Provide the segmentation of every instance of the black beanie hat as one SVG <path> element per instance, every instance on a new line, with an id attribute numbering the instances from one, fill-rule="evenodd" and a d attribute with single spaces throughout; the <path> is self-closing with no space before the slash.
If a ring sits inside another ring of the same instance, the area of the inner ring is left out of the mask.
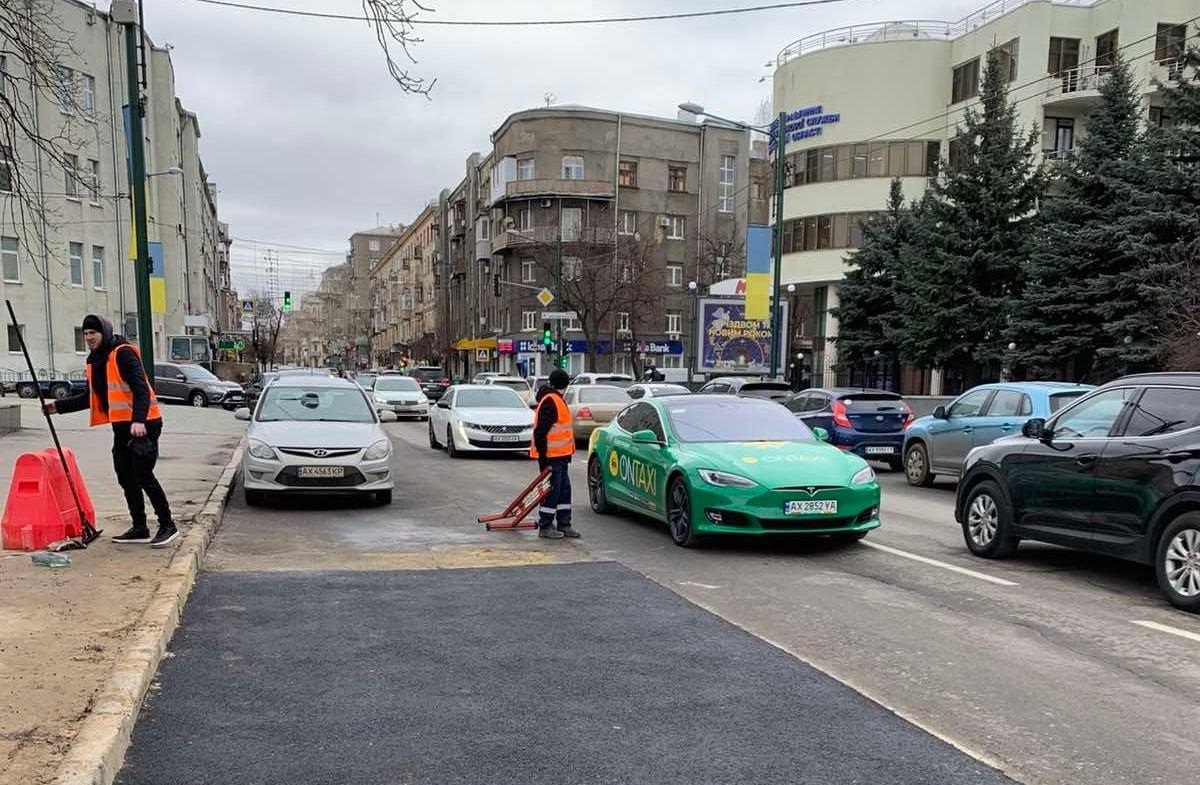
<path id="1" fill-rule="evenodd" d="M 549 383 L 551 387 L 557 390 L 563 390 L 570 384 L 570 377 L 568 373 L 561 369 L 555 369 L 549 376 Z"/>
<path id="2" fill-rule="evenodd" d="M 99 317 L 90 313 L 83 319 L 82 326 L 82 330 L 92 330 L 97 332 L 104 333 L 103 323 Z"/>

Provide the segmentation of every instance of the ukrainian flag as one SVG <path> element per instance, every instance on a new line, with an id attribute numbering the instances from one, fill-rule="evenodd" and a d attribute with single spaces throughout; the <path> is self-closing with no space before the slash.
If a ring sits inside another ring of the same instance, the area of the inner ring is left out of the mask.
<path id="1" fill-rule="evenodd" d="M 745 320 L 770 320 L 770 314 L 772 247 L 772 230 L 769 226 L 752 225 L 748 227 L 747 239 L 746 278 L 744 315 Z"/>

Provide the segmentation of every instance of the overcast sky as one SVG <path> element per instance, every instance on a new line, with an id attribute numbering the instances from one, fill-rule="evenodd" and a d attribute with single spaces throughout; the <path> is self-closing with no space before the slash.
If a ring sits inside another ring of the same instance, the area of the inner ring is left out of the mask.
<path id="1" fill-rule="evenodd" d="M 304 18 L 205 5 L 192 0 L 145 0 L 146 27 L 155 43 L 172 45 L 178 96 L 200 118 L 202 160 L 219 189 L 218 210 L 235 237 L 267 241 L 268 246 L 234 241 L 235 286 L 254 286 L 253 265 L 271 244 L 280 252 L 284 288 L 306 289 L 317 282 L 319 268 L 337 259 L 278 246 L 285 245 L 342 251 L 351 233 L 383 223 L 408 222 L 443 188 L 453 187 L 463 177 L 465 157 L 472 151 L 486 152 L 490 135 L 511 112 L 542 105 L 544 93 L 553 93 L 558 101 L 673 117 L 678 103 L 689 99 L 727 116 L 751 119 L 759 103 L 770 95 L 767 63 L 791 40 L 839 25 L 897 19 L 958 19 L 986 4 L 986 0 L 848 0 L 827 5 L 702 19 L 605 25 L 502 28 L 421 26 L 411 73 L 437 81 L 430 100 L 404 93 L 391 79 L 373 33 L 365 22 Z M 636 15 L 729 8 L 760 4 L 762 0 L 446 0 L 427 0 L 431 19 L 528 19 Z M 342 13 L 361 13 L 360 0 L 258 0 L 257 4 Z"/>

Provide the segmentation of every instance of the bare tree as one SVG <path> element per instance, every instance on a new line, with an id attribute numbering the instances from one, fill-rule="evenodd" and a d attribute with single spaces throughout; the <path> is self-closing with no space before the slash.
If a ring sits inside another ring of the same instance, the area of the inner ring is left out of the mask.
<path id="1" fill-rule="evenodd" d="M 1170 264 L 1162 269 L 1156 276 L 1159 291 L 1165 294 L 1158 324 L 1162 326 L 1160 345 L 1161 360 L 1164 367 L 1170 370 L 1195 370 L 1200 367 L 1200 239 L 1181 245 L 1172 250 Z"/>
<path id="2" fill-rule="evenodd" d="M 743 276 L 745 269 L 745 237 L 739 237 L 735 227 L 731 226 L 727 232 L 722 233 L 718 231 L 712 234 L 700 234 L 701 255 L 698 261 L 699 268 L 696 282 L 701 289 L 723 280 Z"/>
<path id="3" fill-rule="evenodd" d="M 409 1 L 419 11 L 433 11 L 414 0 L 362 0 L 363 10 L 385 56 L 389 73 L 405 92 L 422 95 L 428 98 L 436 79 L 426 84 L 424 78 L 411 75 L 393 56 L 392 46 L 399 47 L 403 59 L 412 64 L 418 63 L 411 53 L 411 47 L 424 41 L 413 33 L 413 21 L 418 13 L 409 9 Z"/>

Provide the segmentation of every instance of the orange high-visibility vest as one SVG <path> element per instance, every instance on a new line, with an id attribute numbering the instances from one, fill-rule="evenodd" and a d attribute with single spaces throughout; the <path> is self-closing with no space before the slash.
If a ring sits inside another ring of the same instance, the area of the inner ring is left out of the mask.
<path id="1" fill-rule="evenodd" d="M 90 425 L 95 426 L 113 422 L 132 422 L 134 401 L 131 388 L 122 377 L 117 362 L 117 351 L 132 350 L 141 363 L 141 357 L 138 348 L 130 344 L 123 344 L 110 351 L 106 364 L 107 390 L 107 413 L 102 407 L 92 385 L 92 367 L 90 363 L 85 365 L 90 401 Z M 149 406 L 146 421 L 162 419 L 153 387 L 148 384 L 149 390 Z"/>
<path id="2" fill-rule="evenodd" d="M 548 401 L 552 401 L 557 410 L 557 418 L 547 437 L 547 453 L 546 457 L 550 459 L 568 457 L 575 453 L 575 442 L 570 411 L 560 395 L 551 393 L 544 396 L 535 413 L 535 424 L 540 414 L 540 410 Z M 530 457 L 535 459 L 539 457 L 535 439 L 530 446 Z"/>

